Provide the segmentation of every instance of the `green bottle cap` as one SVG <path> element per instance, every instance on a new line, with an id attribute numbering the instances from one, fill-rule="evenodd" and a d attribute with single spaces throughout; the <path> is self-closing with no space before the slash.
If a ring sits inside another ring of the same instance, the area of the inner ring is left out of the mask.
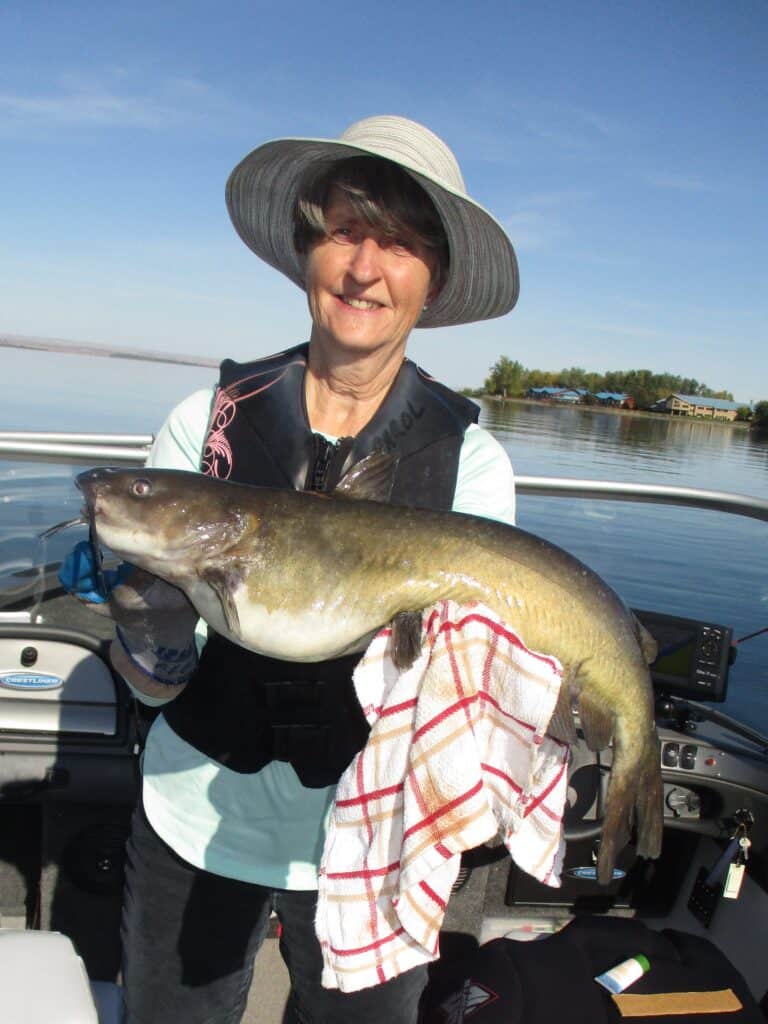
<path id="1" fill-rule="evenodd" d="M 647 973 L 650 969 L 650 962 L 646 956 L 642 954 L 637 954 L 634 958 L 640 965 L 643 969 L 643 973 Z"/>

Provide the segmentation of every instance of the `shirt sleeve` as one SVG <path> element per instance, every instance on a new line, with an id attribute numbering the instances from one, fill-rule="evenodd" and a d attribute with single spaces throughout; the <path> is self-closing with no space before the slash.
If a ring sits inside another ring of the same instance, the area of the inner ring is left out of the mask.
<path id="1" fill-rule="evenodd" d="M 484 428 L 471 424 L 466 431 L 460 452 L 457 482 L 454 496 L 453 511 L 472 514 L 501 521 L 513 525 L 515 521 L 515 485 L 513 469 L 508 456 L 501 444 Z"/>
<path id="2" fill-rule="evenodd" d="M 213 389 L 202 389 L 190 395 L 173 409 L 160 429 L 152 446 L 146 463 L 147 467 L 199 471 L 203 447 L 208 427 L 214 393 Z M 144 693 L 123 676 L 127 686 L 137 699 L 148 706 L 160 707 L 174 698 L 156 697 Z M 201 618 L 196 626 L 195 639 L 199 652 L 205 643 L 207 626 Z"/>
<path id="3" fill-rule="evenodd" d="M 202 452 L 209 423 L 214 391 L 210 389 L 202 389 L 190 395 L 174 408 L 160 429 L 152 446 L 146 463 L 147 467 L 199 471 L 201 463 Z"/>

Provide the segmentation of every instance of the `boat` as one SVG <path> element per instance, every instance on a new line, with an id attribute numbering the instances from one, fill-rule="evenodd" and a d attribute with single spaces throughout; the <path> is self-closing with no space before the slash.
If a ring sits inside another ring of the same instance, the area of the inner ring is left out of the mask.
<path id="1" fill-rule="evenodd" d="M 572 921 L 585 918 L 635 920 L 657 931 L 669 928 L 706 939 L 739 972 L 756 1003 L 768 1010 L 765 941 L 768 936 L 768 737 L 752 723 L 735 719 L 721 710 L 736 646 L 726 607 L 717 623 L 694 620 L 682 606 L 673 615 L 646 608 L 635 611 L 663 648 L 653 672 L 664 796 L 664 843 L 658 862 L 637 859 L 631 843 L 619 857 L 613 882 L 604 888 L 595 882 L 595 853 L 611 760 L 611 749 L 595 754 L 580 740 L 571 750 L 568 806 L 564 820 L 566 851 L 561 888 L 546 887 L 516 868 L 502 846 L 484 846 L 465 855 L 443 924 L 443 969 L 460 978 L 462 967 L 497 938 L 512 943 L 559 934 Z M 116 1002 L 106 999 L 120 969 L 119 927 L 123 850 L 138 784 L 138 758 L 153 713 L 135 703 L 106 661 L 111 626 L 64 592 L 57 578 L 58 562 L 73 542 L 71 534 L 48 548 L 34 567 L 9 554 L 25 531 L 42 528 L 40 509 L 30 512 L 35 472 L 9 475 L 23 522 L 11 520 L 0 547 L 9 557 L 0 566 L 0 937 L 33 933 L 42 941 L 57 932 L 70 940 L 101 996 L 101 1024 L 120 1020 Z M 768 500 L 716 491 L 607 481 L 523 476 L 517 479 L 518 494 L 607 502 L 628 501 L 711 509 L 768 522 Z M 22 434 L 0 433 L 0 459 L 69 466 L 60 476 L 68 482 L 76 467 L 101 464 L 142 465 L 151 444 L 151 435 Z M 273 936 L 257 970 L 254 999 L 245 1021 L 280 1021 L 287 989 L 285 975 L 276 964 Z M 40 470 L 44 505 L 53 515 L 48 476 Z"/>

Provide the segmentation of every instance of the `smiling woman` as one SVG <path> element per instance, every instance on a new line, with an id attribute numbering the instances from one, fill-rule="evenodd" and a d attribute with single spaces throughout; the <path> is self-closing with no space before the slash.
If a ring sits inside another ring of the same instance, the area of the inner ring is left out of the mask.
<path id="1" fill-rule="evenodd" d="M 305 290 L 311 319 L 309 343 L 248 364 L 222 363 L 217 389 L 195 393 L 172 412 L 153 446 L 148 465 L 196 471 L 241 483 L 328 492 L 365 457 L 383 449 L 393 456 L 383 499 L 397 505 L 466 512 L 510 522 L 514 519 L 514 479 L 507 457 L 491 435 L 477 426 L 478 407 L 435 381 L 404 356 L 412 328 L 460 324 L 502 315 L 512 309 L 518 294 L 517 264 L 510 241 L 492 216 L 468 196 L 456 160 L 443 141 L 419 124 L 397 117 L 375 117 L 350 126 L 339 140 L 282 139 L 259 146 L 234 169 L 226 189 L 232 223 L 250 249 Z M 292 659 L 282 660 L 244 648 L 209 627 L 200 660 L 192 672 L 160 672 L 168 657 L 166 584 L 149 576 L 140 637 L 123 628 L 112 660 L 140 700 L 163 707 L 148 736 L 144 758 L 142 801 L 128 849 L 124 925 L 124 976 L 129 1022 L 233 1022 L 242 1016 L 253 962 L 273 909 L 283 923 L 281 945 L 291 976 L 292 1000 L 301 1021 L 415 1022 L 426 977 L 425 963 L 407 970 L 389 962 L 379 984 L 345 979 L 344 990 L 322 986 L 323 954 L 315 932 L 318 868 L 336 782 L 367 740 L 368 730 L 350 679 L 359 654 L 308 663 L 299 656 L 311 637 L 297 637 Z M 311 605 L 320 567 L 295 566 Z M 189 651 L 192 627 L 187 624 L 174 646 Z M 120 622 L 120 586 L 111 603 Z M 228 585 L 222 566 L 219 590 Z"/>
<path id="2" fill-rule="evenodd" d="M 306 287 L 312 322 L 310 372 L 333 356 L 334 351 L 352 350 L 376 358 L 388 378 L 391 366 L 399 366 L 404 356 L 407 339 L 428 303 L 439 291 L 435 254 L 409 226 L 393 224 L 391 234 L 363 219 L 355 204 L 340 187 L 330 189 L 324 213 L 326 233 L 309 246 L 306 258 Z M 330 433 L 350 432 L 350 425 L 328 423 Z"/>

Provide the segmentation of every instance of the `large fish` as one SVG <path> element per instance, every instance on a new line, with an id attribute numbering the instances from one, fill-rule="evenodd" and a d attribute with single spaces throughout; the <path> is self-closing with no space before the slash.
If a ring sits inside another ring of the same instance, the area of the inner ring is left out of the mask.
<path id="1" fill-rule="evenodd" d="M 557 656 L 567 673 L 549 732 L 569 742 L 576 741 L 573 710 L 577 710 L 586 741 L 595 750 L 614 745 L 598 862 L 598 881 L 609 882 L 617 853 L 627 840 L 633 818 L 637 826 L 639 855 L 654 858 L 660 853 L 663 817 L 661 772 L 648 664 L 655 655 L 655 643 L 616 594 L 598 575 L 561 549 L 523 530 L 475 516 L 396 507 L 374 500 L 389 472 L 384 457 L 371 456 L 348 473 L 333 496 L 235 484 L 183 471 L 94 469 L 76 478 L 100 540 L 117 555 L 181 588 L 202 617 L 218 632 L 245 647 L 273 658 L 315 662 L 363 649 L 378 629 L 393 622 L 399 661 L 407 665 L 418 648 L 422 609 L 441 599 L 485 604 L 515 630 L 530 648 Z"/>

